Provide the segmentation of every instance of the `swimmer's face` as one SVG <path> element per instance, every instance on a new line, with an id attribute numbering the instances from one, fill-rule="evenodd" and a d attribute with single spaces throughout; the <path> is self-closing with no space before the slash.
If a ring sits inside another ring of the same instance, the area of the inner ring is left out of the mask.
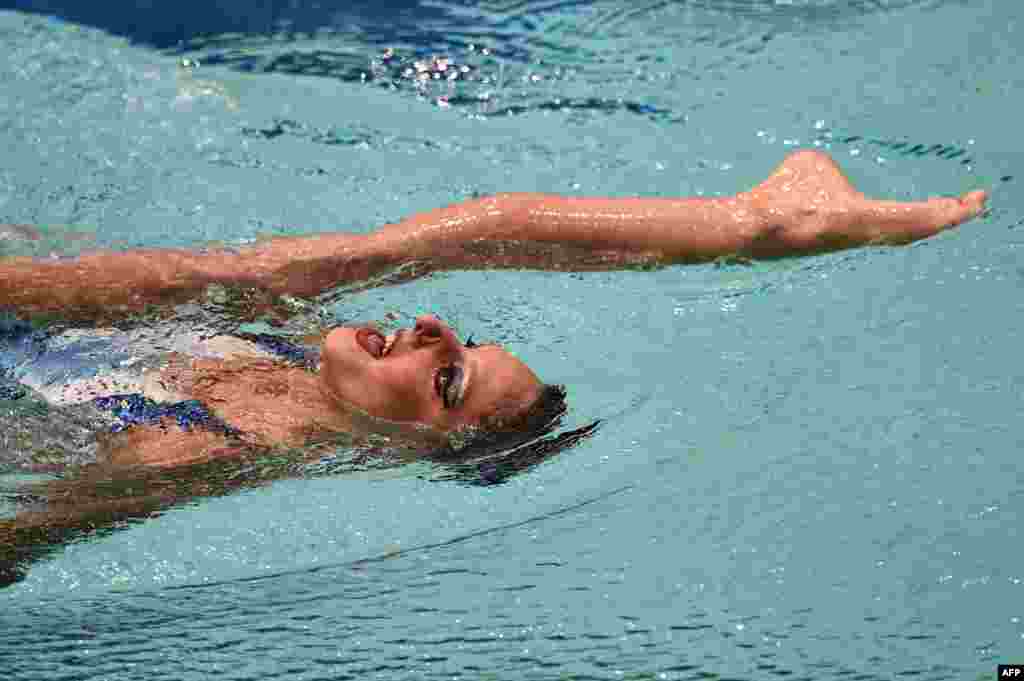
<path id="1" fill-rule="evenodd" d="M 496 413 L 514 413 L 529 406 L 541 393 L 543 384 L 527 366 L 497 345 L 484 345 L 468 348 L 459 341 L 449 327 L 434 316 L 420 316 L 413 329 L 404 329 L 386 337 L 370 326 L 336 328 L 324 339 L 321 357 L 321 382 L 328 394 L 343 405 L 353 406 L 375 417 L 392 421 L 424 424 L 445 432 L 465 426 L 478 425 L 482 419 Z"/>

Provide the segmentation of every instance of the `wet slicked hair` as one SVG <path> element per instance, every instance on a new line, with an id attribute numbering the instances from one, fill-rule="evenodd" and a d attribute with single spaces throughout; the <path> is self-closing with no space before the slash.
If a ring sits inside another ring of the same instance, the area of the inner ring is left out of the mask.
<path id="1" fill-rule="evenodd" d="M 567 412 L 566 391 L 563 385 L 545 384 L 538 398 L 525 408 L 513 413 L 497 413 L 483 420 L 480 427 L 458 433 L 450 438 L 448 446 L 434 452 L 429 458 L 442 465 L 442 470 L 435 480 L 451 480 L 473 485 L 490 485 L 501 484 L 516 475 L 531 469 L 545 460 L 585 440 L 599 427 L 601 421 L 596 421 L 575 430 L 554 434 Z"/>
<path id="2" fill-rule="evenodd" d="M 544 384 L 537 398 L 524 408 L 518 406 L 506 408 L 499 404 L 489 415 L 483 417 L 479 426 L 482 431 L 490 433 L 534 432 L 543 430 L 563 417 L 566 411 L 566 391 L 564 386 L 555 384 Z"/>

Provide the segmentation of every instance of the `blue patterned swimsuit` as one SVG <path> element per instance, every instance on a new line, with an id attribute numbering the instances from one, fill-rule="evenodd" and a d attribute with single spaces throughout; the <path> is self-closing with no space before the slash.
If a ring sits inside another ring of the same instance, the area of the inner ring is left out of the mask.
<path id="1" fill-rule="evenodd" d="M 203 345 L 210 336 L 194 332 L 172 334 L 170 329 L 148 329 L 125 332 L 109 330 L 67 331 L 53 336 L 26 323 L 9 319 L 0 319 L 0 401 L 21 399 L 27 392 L 25 386 L 33 388 L 53 405 L 89 403 L 111 417 L 110 431 L 118 432 L 135 425 L 158 423 L 171 417 L 183 428 L 199 427 L 227 434 L 236 434 L 240 432 L 220 419 L 199 400 L 158 401 L 141 393 L 140 368 L 158 368 L 168 350 L 198 356 L 218 356 Z M 232 336 L 233 340 L 245 342 L 271 356 L 291 363 L 308 367 L 315 366 L 317 358 L 314 352 L 274 335 L 245 333 Z"/>

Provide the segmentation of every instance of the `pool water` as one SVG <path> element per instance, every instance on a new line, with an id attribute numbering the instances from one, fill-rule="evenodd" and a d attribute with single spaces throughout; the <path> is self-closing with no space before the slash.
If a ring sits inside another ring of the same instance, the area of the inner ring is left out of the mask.
<path id="1" fill-rule="evenodd" d="M 1024 208 L 1019 120 L 1024 80 L 1017 63 L 1024 40 L 1024 4 L 1009 2 L 766 0 L 647 2 L 324 3 L 308 8 L 245 5 L 106 13 L 42 2 L 8 2 L 0 13 L 0 223 L 44 225 L 40 239 L 0 238 L 0 254 L 72 254 L 82 248 L 238 244 L 266 235 L 372 227 L 482 193 L 535 190 L 581 195 L 722 195 L 748 188 L 797 147 L 831 152 L 863 192 L 890 198 L 916 198 L 983 187 L 993 190 L 991 215 L 922 243 L 774 262 L 583 274 L 519 271 L 443 273 L 404 285 L 327 296 L 314 307 L 321 320 L 396 319 L 433 311 L 465 335 L 501 342 L 570 395 L 564 431 L 601 420 L 592 436 L 498 485 L 472 484 L 429 462 L 338 470 L 308 467 L 180 505 L 57 549 L 0 594 L 0 677 L 7 679 L 357 679 L 995 678 L 996 664 L 1024 660 L 1024 565 L 1021 561 L 1024 303 Z M 422 83 L 414 63 L 436 53 L 469 70 Z M 30 421 L 21 404 L 0 394 L 0 427 L 10 433 Z M 26 355 L 9 341 L 0 356 L 9 371 L 25 370 Z M 12 464 L 0 471 L 2 489 L 15 490 L 27 475 Z M 206 311 L 201 323 L 231 326 L 230 315 Z"/>

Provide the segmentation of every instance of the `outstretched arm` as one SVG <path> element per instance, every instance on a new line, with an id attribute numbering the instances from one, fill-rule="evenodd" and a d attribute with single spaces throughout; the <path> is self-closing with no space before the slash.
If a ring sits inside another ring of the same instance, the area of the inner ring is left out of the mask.
<path id="1" fill-rule="evenodd" d="M 789 156 L 767 180 L 750 191 L 732 197 L 705 199 L 622 198 L 574 198 L 536 194 L 505 194 L 472 200 L 415 216 L 366 235 L 335 233 L 277 239 L 232 251 L 141 250 L 122 253 L 105 252 L 52 261 L 16 257 L 0 262 L 0 304 L 28 311 L 109 315 L 113 309 L 137 310 L 149 305 L 186 300 L 213 283 L 249 286 L 274 293 L 312 296 L 343 284 L 363 281 L 398 265 L 415 262 L 429 268 L 531 267 L 557 269 L 608 269 L 643 262 L 699 262 L 730 255 L 764 258 L 806 254 L 873 243 L 904 243 L 921 239 L 981 214 L 988 194 L 976 191 L 959 198 L 907 203 L 869 200 L 855 190 L 828 156 L 807 150 Z"/>
<path id="2" fill-rule="evenodd" d="M 662 198 L 571 198 L 548 195 L 502 195 L 473 201 L 415 217 L 397 225 L 388 225 L 373 235 L 381 252 L 410 254 L 451 267 L 474 267 L 472 259 L 477 249 L 502 255 L 503 247 L 514 262 L 518 250 L 520 265 L 544 265 L 543 256 L 531 255 L 529 245 L 564 247 L 585 253 L 610 266 L 628 264 L 637 259 L 651 258 L 666 262 L 701 262 L 733 254 L 753 258 L 773 258 L 808 254 L 870 244 L 902 244 L 922 239 L 979 215 L 984 209 L 988 193 L 979 190 L 960 197 L 911 202 L 869 200 L 856 190 L 829 156 L 819 152 L 804 151 L 791 154 L 766 180 L 751 190 L 731 197 L 674 199 Z"/>

